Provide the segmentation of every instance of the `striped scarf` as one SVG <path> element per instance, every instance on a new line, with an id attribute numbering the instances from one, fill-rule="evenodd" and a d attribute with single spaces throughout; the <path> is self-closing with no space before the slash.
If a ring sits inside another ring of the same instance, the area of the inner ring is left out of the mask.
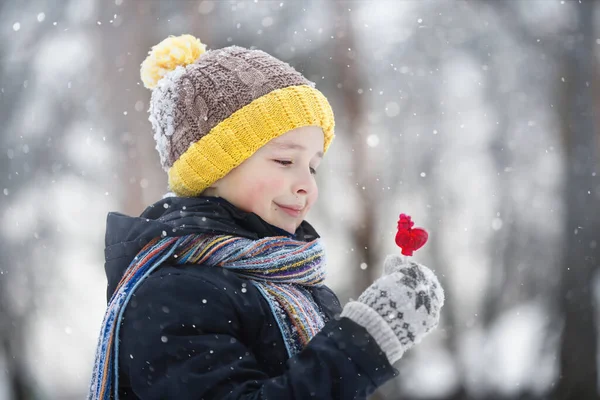
<path id="1" fill-rule="evenodd" d="M 314 335 L 320 331 L 326 321 L 305 286 L 320 286 L 325 278 L 325 261 L 323 248 L 319 239 L 309 242 L 304 242 L 285 237 L 272 237 L 256 240 L 227 235 L 194 234 L 180 237 L 156 238 L 149 242 L 133 260 L 124 274 L 109 302 L 102 325 L 98 343 L 88 400 L 118 399 L 118 386 L 119 332 L 123 313 L 133 293 L 152 272 L 164 262 L 172 264 L 198 264 L 223 267 L 249 279 L 267 301 L 281 331 L 289 358 L 301 351 Z"/>

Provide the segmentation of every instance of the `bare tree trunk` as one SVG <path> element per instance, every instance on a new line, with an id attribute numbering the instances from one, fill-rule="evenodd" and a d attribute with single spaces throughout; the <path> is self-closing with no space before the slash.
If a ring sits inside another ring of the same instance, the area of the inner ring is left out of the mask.
<path id="1" fill-rule="evenodd" d="M 354 253 L 359 263 L 366 263 L 369 268 L 360 271 L 357 276 L 354 292 L 359 294 L 374 281 L 374 258 L 372 248 L 376 215 L 373 201 L 374 197 L 371 182 L 373 178 L 368 164 L 366 144 L 367 131 L 363 129 L 364 109 L 361 99 L 356 90 L 363 87 L 365 79 L 358 64 L 350 58 L 349 53 L 357 52 L 354 35 L 347 4 L 342 1 L 335 1 L 335 9 L 336 31 L 337 38 L 334 51 L 336 63 L 337 74 L 342 85 L 343 113 L 349 119 L 345 134 L 351 139 L 352 163 L 352 178 L 356 181 L 355 189 L 359 198 L 360 210 L 356 211 L 357 218 L 356 227 L 353 233 Z"/>
<path id="2" fill-rule="evenodd" d="M 494 137 L 490 146 L 490 150 L 498 176 L 495 185 L 498 189 L 500 216 L 503 222 L 504 229 L 496 234 L 497 239 L 489 241 L 489 249 L 492 262 L 488 283 L 487 293 L 484 302 L 482 316 L 483 326 L 488 330 L 493 322 L 503 310 L 505 304 L 502 300 L 506 298 L 505 290 L 509 289 L 508 283 L 515 283 L 509 278 L 516 266 L 516 253 L 519 248 L 516 231 L 520 229 L 513 217 L 514 204 L 510 194 L 510 175 L 505 173 L 505 169 L 510 166 L 513 161 L 510 152 L 506 147 L 509 141 L 507 133 L 509 126 L 507 107 L 511 98 L 498 87 L 500 80 L 497 69 L 493 67 L 489 72 L 487 91 L 488 101 L 496 103 L 499 110 L 497 123 L 494 130 Z M 479 54 L 485 53 L 479 49 Z"/>
<path id="3" fill-rule="evenodd" d="M 600 259 L 600 214 L 598 210 L 600 195 L 598 160 L 598 135 L 594 121 L 592 86 L 594 57 L 593 2 L 583 1 L 576 4 L 579 29 L 573 36 L 574 41 L 566 50 L 566 60 L 569 64 L 566 85 L 565 109 L 563 114 L 566 162 L 567 171 L 565 189 L 566 215 L 564 261 L 562 273 L 561 307 L 564 318 L 564 329 L 562 333 L 560 365 L 560 379 L 555 392 L 558 399 L 589 399 L 598 398 L 597 372 L 597 336 L 593 293 L 594 281 L 597 276 Z"/>
<path id="4" fill-rule="evenodd" d="M 12 319 L 9 324 L 14 329 L 8 329 L 7 335 L 2 335 L 1 341 L 0 351 L 5 357 L 7 380 L 9 383 L 9 398 L 13 400 L 29 400 L 35 398 L 32 382 L 26 367 L 24 357 L 24 346 L 22 342 L 23 333 L 21 328 L 24 324 L 23 319 L 13 314 Z M 11 315 L 10 313 L 2 312 L 3 318 Z"/>
<path id="5" fill-rule="evenodd" d="M 43 271 L 32 269 L 32 245 L 39 246 L 42 240 L 50 240 L 52 235 L 47 229 L 48 223 L 46 219 L 40 217 L 37 221 L 36 232 L 40 241 L 33 243 L 12 238 L 9 232 L 0 232 L 0 362 L 5 366 L 1 372 L 6 383 L 4 390 L 11 400 L 27 400 L 36 398 L 36 385 L 32 377 L 27 358 L 28 343 L 24 340 L 36 307 L 34 297 L 40 297 L 42 292 L 37 283 L 51 274 L 46 267 Z M 61 141 L 59 122 L 51 122 L 47 128 L 53 135 L 43 141 L 32 141 L 28 143 L 28 153 L 26 157 L 18 150 L 19 136 L 19 113 L 23 111 L 23 100 L 32 95 L 22 87 L 24 81 L 33 82 L 28 91 L 34 90 L 37 84 L 33 66 L 29 59 L 24 56 L 16 61 L 0 63 L 0 81 L 3 85 L 0 95 L 0 120 L 4 129 L 0 134 L 0 147 L 2 151 L 0 158 L 0 186 L 3 190 L 0 194 L 0 210 L 5 211 L 10 210 L 19 194 L 42 182 L 50 180 L 53 161 L 62 160 L 63 155 L 56 147 L 51 151 L 48 149 Z M 40 23 L 34 29 L 27 47 L 21 50 L 30 58 L 39 53 L 41 38 L 49 33 Z M 70 111 L 53 103 L 51 112 L 61 124 L 69 120 L 63 116 Z M 13 12 L 18 5 L 14 2 L 0 2 L 0 14 Z M 11 60 L 10 46 L 0 46 L 0 60 Z M 15 307 L 14 294 L 16 285 L 23 297 L 19 298 L 19 307 Z M 60 9 L 55 16 L 60 17 L 62 13 Z M 3 36 L 2 40 L 11 40 Z"/>
<path id="6" fill-rule="evenodd" d="M 356 211 L 357 218 L 353 232 L 354 253 L 357 264 L 364 263 L 368 266 L 365 270 L 356 268 L 353 293 L 358 294 L 365 290 L 376 278 L 374 243 L 376 218 L 374 196 L 374 191 L 372 187 L 373 176 L 368 165 L 366 142 L 368 132 L 363 128 L 364 114 L 364 107 L 357 90 L 364 86 L 365 79 L 358 63 L 352 58 L 360 60 L 361 56 L 351 57 L 357 52 L 350 12 L 348 10 L 348 4 L 342 1 L 336 0 L 334 9 L 336 33 L 337 38 L 334 49 L 335 67 L 342 85 L 343 113 L 348 119 L 348 124 L 346 132 L 352 143 L 352 177 L 356 182 L 355 190 L 359 198 L 360 210 Z M 371 396 L 371 400 L 383 399 L 382 395 L 377 391 Z"/>
<path id="7" fill-rule="evenodd" d="M 141 162 L 147 156 L 140 153 L 139 143 L 145 141 L 142 134 L 152 138 L 151 132 L 139 132 L 140 112 L 135 110 L 136 100 L 149 98 L 149 90 L 136 84 L 140 80 L 139 67 L 148 49 L 143 44 L 152 37 L 149 24 L 144 21 L 144 14 L 148 12 L 150 4 L 131 2 L 125 2 L 117 8 L 122 19 L 120 23 L 102 36 L 102 54 L 106 61 L 105 68 L 102 72 L 107 88 L 112 89 L 104 93 L 103 113 L 111 123 L 111 134 L 114 145 L 115 157 L 113 173 L 115 193 L 119 197 L 123 212 L 138 215 L 144 208 L 140 178 L 143 174 Z M 147 109 L 147 102 L 143 100 L 144 105 L 143 112 Z"/>

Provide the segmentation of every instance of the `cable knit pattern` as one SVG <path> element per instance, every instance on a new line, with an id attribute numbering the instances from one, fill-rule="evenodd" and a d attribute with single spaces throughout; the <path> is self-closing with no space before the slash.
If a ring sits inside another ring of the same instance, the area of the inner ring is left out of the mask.
<path id="1" fill-rule="evenodd" d="M 156 133 L 157 145 L 163 167 L 166 171 L 188 149 L 190 145 L 209 133 L 211 129 L 240 109 L 249 104 L 254 100 L 274 90 L 292 86 L 307 85 L 314 88 L 315 84 L 307 79 L 288 64 L 281 61 L 260 50 L 249 50 L 235 45 L 221 49 L 207 50 L 196 62 L 185 67 L 178 67 L 161 79 L 152 93 L 149 118 Z"/>
<path id="2" fill-rule="evenodd" d="M 401 257 L 393 256 L 386 259 L 385 275 L 378 279 L 360 295 L 357 302 L 349 302 L 344 308 L 341 316 L 347 317 L 364 326 L 375 339 L 386 354 L 392 364 L 402 357 L 403 353 L 414 345 L 420 342 L 425 335 L 437 326 L 444 301 L 444 292 L 435 274 L 425 266 L 412 262 L 403 265 Z M 395 340 L 389 332 L 393 332 Z"/>

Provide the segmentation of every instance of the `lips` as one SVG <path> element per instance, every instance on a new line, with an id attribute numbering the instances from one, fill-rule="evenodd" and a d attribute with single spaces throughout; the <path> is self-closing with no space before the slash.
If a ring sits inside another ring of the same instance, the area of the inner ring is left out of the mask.
<path id="1" fill-rule="evenodd" d="M 305 208 L 305 206 L 286 206 L 275 203 L 281 210 L 289 215 L 294 217 L 298 217 L 302 215 L 302 213 Z"/>

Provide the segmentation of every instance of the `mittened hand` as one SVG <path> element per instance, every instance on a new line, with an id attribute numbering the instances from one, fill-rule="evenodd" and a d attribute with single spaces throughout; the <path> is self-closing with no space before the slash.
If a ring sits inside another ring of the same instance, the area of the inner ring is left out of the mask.
<path id="1" fill-rule="evenodd" d="M 390 273 L 384 275 L 373 283 L 367 290 L 360 295 L 358 301 L 364 303 L 378 312 L 390 325 L 402 343 L 406 345 L 419 342 L 421 338 L 438 324 L 440 311 L 444 301 L 444 292 L 435 274 L 426 266 L 413 262 L 398 264 L 398 260 L 393 257 L 388 257 L 389 262 L 385 265 Z"/>
<path id="2" fill-rule="evenodd" d="M 360 295 L 358 301 L 349 302 L 345 307 L 341 315 L 347 317 L 364 326 L 375 339 L 386 354 L 392 364 L 402 357 L 405 351 L 421 341 L 428 333 L 438 325 L 440 314 L 444 301 L 444 292 L 435 274 L 428 268 L 415 262 L 404 263 L 402 257 L 396 256 L 388 256 L 384 263 L 384 275 L 378 279 Z"/>

